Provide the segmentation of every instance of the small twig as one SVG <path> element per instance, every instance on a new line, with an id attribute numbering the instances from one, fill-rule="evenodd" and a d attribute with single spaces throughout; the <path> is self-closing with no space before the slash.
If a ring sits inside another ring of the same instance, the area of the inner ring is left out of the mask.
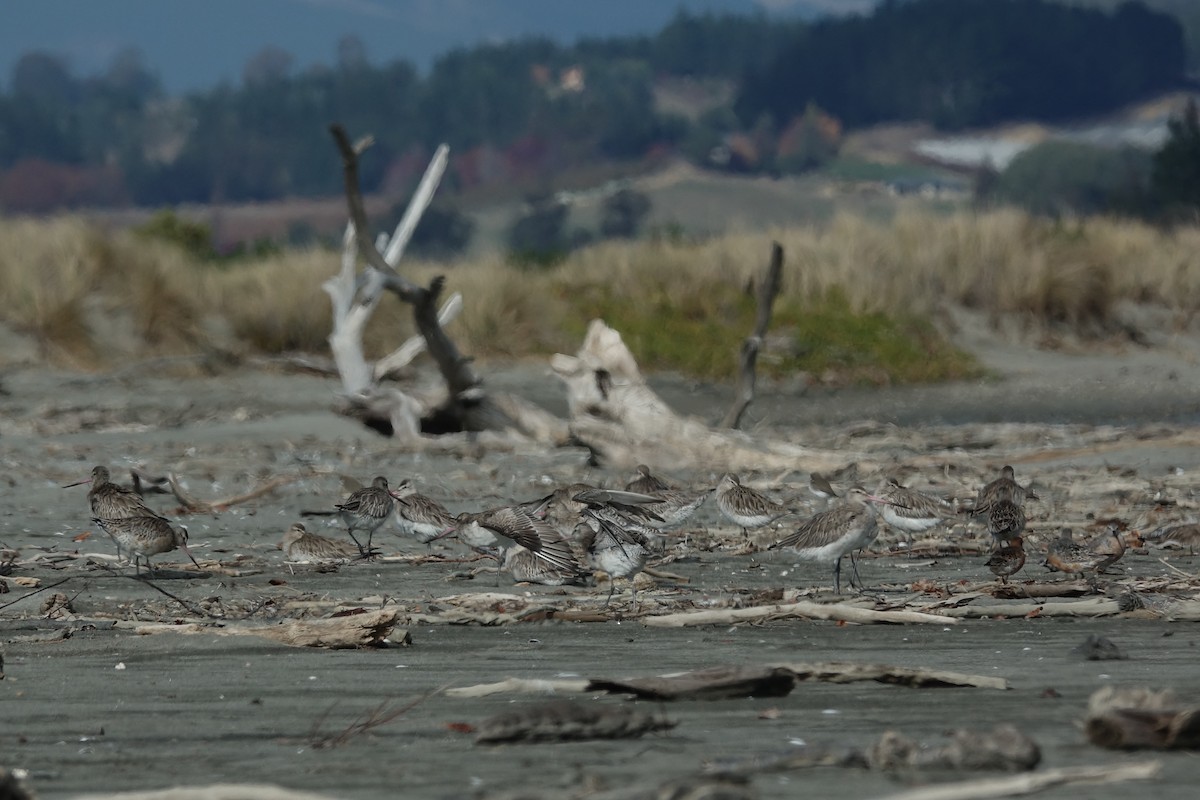
<path id="1" fill-rule="evenodd" d="M 332 748 L 344 745 L 353 739 L 392 722 L 401 717 L 423 702 L 445 690 L 446 686 L 439 686 L 399 708 L 389 708 L 393 700 L 385 700 L 364 715 L 359 715 L 344 729 L 339 733 L 321 737 L 317 735 L 325 720 L 336 705 L 332 706 L 324 712 L 311 729 L 310 738 L 310 746 L 316 749 Z"/>
<path id="2" fill-rule="evenodd" d="M 183 487 L 177 475 L 173 471 L 162 477 L 135 472 L 135 478 L 139 478 L 152 485 L 166 484 L 181 506 L 184 512 L 193 514 L 204 513 L 213 513 L 225 510 L 229 507 L 247 502 L 271 492 L 280 487 L 307 477 L 310 473 L 306 472 L 276 477 L 266 481 L 250 491 L 227 498 L 208 501 L 198 499 Z"/>
<path id="3" fill-rule="evenodd" d="M 739 427 L 744 413 L 754 399 L 756 377 L 755 373 L 757 358 L 769 327 L 774 302 L 780 290 L 783 259 L 783 248 L 778 242 L 773 242 L 770 261 L 762 283 L 758 288 L 756 324 L 751 334 L 744 340 L 741 350 L 739 379 L 734 402 L 720 423 L 721 427 L 735 429 Z"/>
<path id="4" fill-rule="evenodd" d="M 110 570 L 114 573 L 146 585 L 178 603 L 192 614 L 205 617 L 211 619 L 224 619 L 224 617 L 195 606 L 162 588 L 151 581 L 147 578 L 143 578 L 136 576 L 130 576 Z"/>
<path id="5" fill-rule="evenodd" d="M 264 608 L 274 604 L 274 598 L 266 597 L 260 603 L 241 616 L 232 619 L 231 621 L 242 621 L 247 620 L 254 616 Z"/>
<path id="6" fill-rule="evenodd" d="M 1167 559 L 1160 557 L 1158 560 L 1165 566 L 1172 571 L 1191 580 L 1197 580 L 1196 576 L 1186 572 L 1176 567 L 1168 562 Z"/>
<path id="7" fill-rule="evenodd" d="M 54 588 L 72 580 L 72 577 L 68 577 L 54 583 L 46 585 L 31 591 L 14 600 L 4 604 L 0 605 L 0 609 L 6 608 L 20 602 L 25 599 L 52 588 Z"/>

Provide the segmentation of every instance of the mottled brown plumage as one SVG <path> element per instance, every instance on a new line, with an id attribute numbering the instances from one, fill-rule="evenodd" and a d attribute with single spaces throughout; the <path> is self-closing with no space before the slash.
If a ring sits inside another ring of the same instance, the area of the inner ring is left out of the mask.
<path id="1" fill-rule="evenodd" d="M 396 523 L 402 533 L 413 536 L 423 543 L 429 543 L 455 522 L 454 516 L 443 506 L 435 500 L 417 492 L 411 480 L 405 478 L 396 488 L 392 495 L 396 501 L 394 511 Z"/>
<path id="2" fill-rule="evenodd" d="M 645 523 L 656 530 L 667 530 L 680 525 L 693 515 L 712 493 L 713 489 L 696 490 L 671 489 L 660 491 L 654 494 L 656 501 L 643 506 L 644 510 L 652 516 Z"/>
<path id="3" fill-rule="evenodd" d="M 353 546 L 349 543 L 308 532 L 303 524 L 295 523 L 285 533 L 279 545 L 287 561 L 315 563 L 344 562 L 351 560 L 357 555 Z"/>
<path id="4" fill-rule="evenodd" d="M 492 542 L 504 547 L 519 545 L 532 553 L 534 557 L 563 572 L 579 573 L 581 569 L 570 545 L 552 525 L 517 508 L 506 506 L 475 513 L 465 512 L 457 516 L 453 527 L 445 531 L 441 535 L 457 534 L 460 539 L 473 547 L 487 547 L 486 540 L 490 535 Z"/>
<path id="5" fill-rule="evenodd" d="M 671 485 L 652 474 L 649 467 L 643 463 L 636 466 L 638 477 L 629 482 L 625 487 L 627 491 L 644 494 L 651 494 L 672 489 Z"/>
<path id="6" fill-rule="evenodd" d="M 1015 502 L 1005 499 L 999 499 L 991 504 L 987 518 L 988 530 L 997 546 L 1001 546 L 1005 543 L 1019 536 L 1024 531 L 1026 524 L 1026 516 L 1022 507 Z"/>
<path id="7" fill-rule="evenodd" d="M 1043 565 L 1052 571 L 1057 571 L 1069 574 L 1081 574 L 1093 584 L 1101 567 L 1110 557 L 1106 554 L 1098 554 L 1089 547 L 1075 542 L 1069 528 L 1063 528 L 1058 539 L 1051 542 L 1047 549 L 1047 555 Z"/>
<path id="8" fill-rule="evenodd" d="M 651 547 L 649 539 L 635 527 L 624 527 L 613 520 L 593 517 L 588 521 L 580 524 L 576 531 L 576 538 L 594 568 L 604 571 L 610 578 L 609 592 L 604 605 L 608 605 L 612 598 L 616 578 L 634 578 L 645 566 Z"/>
<path id="9" fill-rule="evenodd" d="M 1007 583 L 1009 578 L 1023 567 L 1027 558 L 1023 546 L 1023 539 L 1018 535 L 1004 546 L 995 551 L 990 557 L 986 563 L 990 571 L 1000 579 L 1002 583 Z"/>
<path id="10" fill-rule="evenodd" d="M 972 506 L 969 510 L 974 517 L 989 513 L 994 504 L 1003 501 L 1009 501 L 1022 508 L 1028 499 L 1036 500 L 1040 499 L 1032 491 L 1016 482 L 1014 468 L 1007 465 L 1002 468 L 1000 477 L 984 485 L 980 490 Z"/>
<path id="11" fill-rule="evenodd" d="M 829 480 L 819 472 L 810 473 L 809 490 L 814 496 L 823 501 L 827 502 L 840 496 L 833 487 Z"/>
<path id="12" fill-rule="evenodd" d="M 104 519 L 117 519 L 148 516 L 162 516 L 148 507 L 142 496 L 111 481 L 109 471 L 106 467 L 98 465 L 93 468 L 89 479 L 68 484 L 64 488 L 90 483 L 91 485 L 87 496 L 93 517 Z"/>
<path id="13" fill-rule="evenodd" d="M 531 583 L 550 586 L 577 585 L 583 583 L 583 576 L 576 572 L 559 570 L 520 545 L 513 545 L 505 549 L 501 568 L 508 571 L 516 582 Z"/>
<path id="14" fill-rule="evenodd" d="M 168 552 L 180 548 L 195 562 L 187 548 L 187 531 L 173 528 L 163 517 L 153 516 L 137 516 L 114 519 L 93 518 L 93 523 L 101 527 L 113 540 L 117 545 L 119 554 L 122 550 L 132 553 L 136 574 L 140 574 L 140 561 L 144 560 L 151 574 L 156 573 L 149 559 L 150 556 Z"/>
<path id="15" fill-rule="evenodd" d="M 869 504 L 885 502 L 880 498 L 870 494 L 859 485 L 850 489 L 842 503 L 815 515 L 786 537 L 772 545 L 771 549 L 793 547 L 801 558 L 832 563 L 835 593 L 840 593 L 840 566 L 842 558 L 848 553 L 852 555 L 852 566 L 854 552 L 867 546 L 877 535 L 876 510 Z M 852 586 L 858 583 L 856 567 L 852 579 Z"/>
<path id="16" fill-rule="evenodd" d="M 732 473 L 725 473 L 721 478 L 715 490 L 715 501 L 723 515 L 741 528 L 743 535 L 748 534 L 748 529 L 762 527 L 790 513 L 789 509 L 753 489 L 742 485 L 738 476 Z"/>
<path id="17" fill-rule="evenodd" d="M 335 505 L 347 527 L 347 532 L 358 547 L 361 555 L 365 557 L 371 557 L 371 539 L 374 532 L 392 515 L 394 499 L 388 487 L 387 478 L 378 475 L 373 481 L 372 486 L 354 491 L 343 503 Z M 354 535 L 355 530 L 367 531 L 367 543 L 365 548 Z"/>
<path id="18" fill-rule="evenodd" d="M 1120 524 L 1110 523 L 1103 534 L 1091 541 L 1087 547 L 1099 558 L 1097 572 L 1105 572 L 1111 566 L 1121 559 L 1127 548 L 1126 542 Z"/>
<path id="19" fill-rule="evenodd" d="M 879 514 L 887 524 L 906 533 L 919 533 L 932 529 L 955 514 L 955 509 L 945 500 L 902 485 L 896 479 L 888 479 L 877 495 L 888 501 L 879 507 Z"/>

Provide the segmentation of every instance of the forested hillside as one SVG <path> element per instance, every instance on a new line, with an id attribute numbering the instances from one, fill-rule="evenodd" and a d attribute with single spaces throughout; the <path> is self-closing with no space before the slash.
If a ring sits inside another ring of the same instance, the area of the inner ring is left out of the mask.
<path id="1" fill-rule="evenodd" d="M 560 45 L 543 39 L 484 45 L 447 53 L 424 75 L 408 62 L 373 64 L 358 39 L 345 38 L 329 65 L 297 67 L 288 53 L 268 46 L 246 64 L 241 81 L 181 97 L 166 96 L 153 71 L 133 50 L 122 53 L 102 75 L 76 76 L 62 60 L 43 52 L 23 55 L 0 99 L 0 211 L 43 212 L 78 206 L 231 202 L 337 194 L 340 178 L 326 125 L 334 119 L 377 140 L 363 163 L 367 191 L 399 192 L 408 186 L 438 142 L 449 142 L 454 153 L 447 191 L 493 185 L 524 187 L 550 186 L 549 175 L 602 164 L 634 164 L 673 152 L 710 164 L 715 151 L 727 169 L 796 172 L 821 163 L 847 129 L 888 120 L 923 120 L 949 130 L 1014 118 L 1052 120 L 1100 113 L 1184 82 L 1188 53 L 1178 20 L 1133 2 L 1105 11 L 1039 0 L 888 0 L 869 16 L 786 23 L 760 16 L 679 16 L 655 35 Z M 695 108 L 664 110 L 655 92 L 671 82 L 699 88 Z"/>

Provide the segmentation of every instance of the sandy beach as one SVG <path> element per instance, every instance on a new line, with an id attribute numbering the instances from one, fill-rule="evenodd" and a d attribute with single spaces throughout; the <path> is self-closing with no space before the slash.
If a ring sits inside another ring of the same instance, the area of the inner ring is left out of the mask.
<path id="1" fill-rule="evenodd" d="M 834 602 L 827 568 L 744 545 L 710 501 L 669 543 L 662 570 L 679 577 L 649 581 L 635 606 L 626 590 L 603 609 L 607 585 L 557 588 L 515 585 L 450 541 L 428 549 L 385 526 L 375 537 L 386 557 L 329 569 L 285 564 L 275 544 L 303 510 L 328 510 L 345 495 L 341 476 L 411 478 L 455 512 L 537 497 L 570 480 L 622 486 L 630 473 L 589 466 L 581 449 L 481 448 L 472 459 L 430 448 L 410 453 L 329 411 L 337 383 L 327 378 L 245 370 L 194 378 L 155 368 L 94 376 L 16 365 L 0 375 L 0 441 L 6 485 L 0 499 L 0 545 L 20 551 L 0 595 L 3 725 L 0 767 L 21 771 L 40 798 L 63 798 L 228 783 L 254 783 L 342 798 L 642 796 L 632 790 L 700 773 L 707 765 L 784 755 L 804 745 L 867 747 L 889 728 L 935 743 L 951 728 L 1012 723 L 1039 743 L 1044 768 L 1160 761 L 1163 770 L 1151 783 L 1048 789 L 1043 797 L 1194 797 L 1194 757 L 1185 753 L 1111 752 L 1088 745 L 1078 726 L 1092 691 L 1109 685 L 1169 688 L 1195 704 L 1196 623 L 1172 616 L 1169 603 L 1193 599 L 1198 561 L 1185 550 L 1131 550 L 1100 586 L 1109 599 L 1146 582 L 1179 586 L 1146 596 L 1148 613 L 1065 616 L 1026 615 L 1029 600 L 1011 599 L 1009 619 L 954 618 L 938 624 L 864 625 L 797 619 L 679 629 L 652 627 L 645 616 L 748 604 L 786 589 L 822 603 Z M 991 373 L 987 379 L 954 385 L 845 390 L 765 385 L 748 418 L 750 432 L 869 456 L 840 470 L 838 480 L 877 482 L 884 472 L 904 474 L 910 484 L 964 499 L 1007 462 L 1042 495 L 1030 508 L 1031 557 L 1015 582 L 1055 580 L 1032 554 L 1065 524 L 1083 530 L 1095 519 L 1118 516 L 1143 532 L 1196 519 L 1200 432 L 1200 372 L 1193 338 L 1167 335 L 1148 346 L 1039 350 L 964 329 L 960 337 Z M 584 692 L 579 702 L 665 715 L 675 728 L 631 740 L 484 746 L 462 731 L 492 715 L 546 698 L 508 693 L 466 700 L 435 690 L 517 679 L 628 678 L 708 666 L 844 661 L 936 668 L 1004 678 L 1011 688 L 911 688 L 873 683 L 801 683 L 786 697 L 657 703 Z M 94 464 L 105 464 L 124 482 L 131 467 L 178 474 L 197 498 L 229 498 L 281 474 L 301 477 L 259 498 L 212 514 L 175 515 L 171 496 L 149 495 L 150 504 L 187 527 L 199 570 L 177 551 L 156 557 L 158 576 L 137 581 L 88 514 L 85 487 L 59 488 L 86 477 Z M 865 608 L 933 606 L 946 597 L 917 584 L 963 593 L 994 581 L 977 548 L 923 555 L 886 532 L 859 565 L 870 592 L 840 599 Z M 746 783 L 710 797 L 882 797 L 928 781 L 987 777 L 983 774 L 889 774 L 857 768 L 815 767 L 750 773 Z M 292 647 L 255 635 L 222 635 L 227 628 L 327 617 L 336 610 L 396 609 L 398 622 L 387 647 L 346 650 Z M 566 399 L 543 363 L 480 365 L 490 386 L 518 392 L 562 415 Z M 676 409 L 714 419 L 728 404 L 731 390 L 660 374 L 651 383 Z M 779 498 L 800 498 L 813 511 L 803 463 L 787 474 L 743 474 L 743 480 Z M 720 465 L 652 465 L 681 486 L 712 486 Z M 1089 661 L 1073 650 L 1091 633 L 1107 636 L 1130 656 L 1120 661 Z M 417 702 L 385 725 L 336 741 L 357 719 Z M 958 520 L 939 534 L 948 540 L 985 545 L 979 525 Z M 466 608 L 509 624 L 453 624 L 450 612 Z M 332 518 L 313 516 L 307 524 L 322 534 L 345 537 Z M 570 611 L 594 612 L 605 621 L 575 622 L 546 619 Z M 475 608 L 464 595 L 492 593 Z M 766 543 L 788 524 L 755 535 Z"/>

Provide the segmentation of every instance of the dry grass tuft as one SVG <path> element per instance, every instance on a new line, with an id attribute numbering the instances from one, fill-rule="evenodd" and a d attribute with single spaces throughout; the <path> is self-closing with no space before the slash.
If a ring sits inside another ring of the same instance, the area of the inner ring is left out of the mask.
<path id="1" fill-rule="evenodd" d="M 785 375 L 800 369 L 853 382 L 931 380 L 973 374 L 974 363 L 948 345 L 929 321 L 950 303 L 984 311 L 996 318 L 1018 316 L 1032 329 L 1107 338 L 1120 332 L 1119 304 L 1125 301 L 1154 304 L 1174 312 L 1180 324 L 1190 323 L 1200 303 L 1200 227 L 1160 230 L 1137 222 L 1109 219 L 1047 221 L 1005 210 L 942 216 L 902 211 L 886 223 L 844 214 L 824 225 L 732 234 L 702 242 L 606 242 L 575 253 L 558 268 L 543 272 L 517 271 L 498 257 L 448 265 L 406 263 L 405 274 L 422 283 L 445 271 L 449 291 L 462 291 L 466 308 L 452 330 L 466 352 L 483 357 L 522 357 L 575 348 L 589 319 L 599 315 L 620 330 L 644 365 L 718 378 L 734 374 L 737 344 L 753 323 L 752 285 L 765 266 L 771 238 L 784 245 L 787 261 L 772 337 L 775 351 L 764 356 L 763 369 Z M 296 251 L 222 269 L 193 261 L 179 250 L 120 233 L 105 233 L 75 218 L 0 221 L 0 305 L 5 323 L 38 339 L 48 359 L 73 364 L 92 363 L 124 335 L 118 356 L 191 351 L 205 345 L 199 333 L 207 317 L 221 316 L 245 344 L 263 352 L 324 351 L 330 323 L 330 304 L 320 285 L 337 270 L 338 255 L 320 250 Z M 413 332 L 409 310 L 391 296 L 384 298 L 367 332 L 367 353 L 381 356 Z M 100 322 L 106 316 L 124 321 L 119 326 Z"/>

